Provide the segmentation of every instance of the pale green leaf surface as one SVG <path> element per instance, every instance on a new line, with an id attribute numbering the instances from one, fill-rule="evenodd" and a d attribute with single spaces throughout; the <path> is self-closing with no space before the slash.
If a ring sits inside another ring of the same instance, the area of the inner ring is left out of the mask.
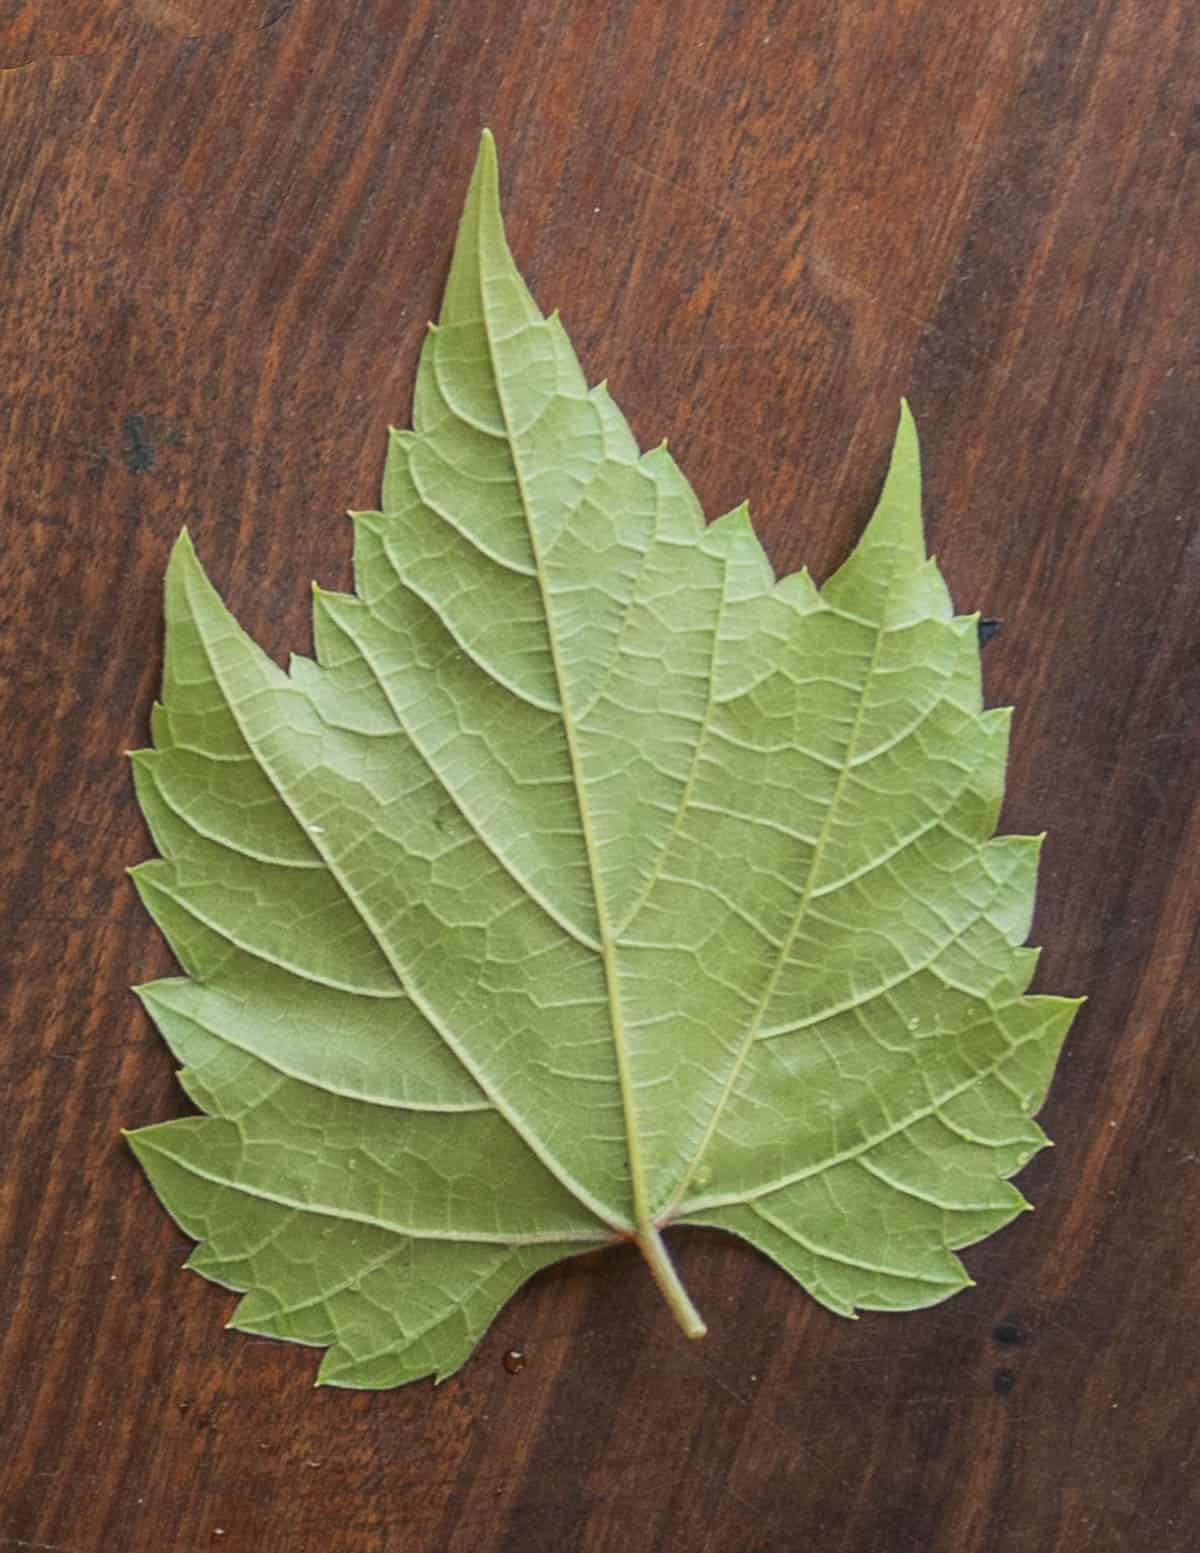
<path id="1" fill-rule="evenodd" d="M 438 323 L 422 350 L 411 431 L 391 434 L 380 512 L 354 515 L 355 594 L 314 593 L 315 656 L 280 669 L 236 626 L 182 536 L 168 568 L 166 665 L 152 748 L 133 757 L 138 795 L 162 857 L 134 870 L 137 886 L 187 974 L 140 989 L 202 1115 L 136 1130 L 130 1140 L 170 1213 L 200 1243 L 189 1265 L 244 1294 L 234 1325 L 327 1348 L 321 1380 L 378 1387 L 457 1369 L 516 1286 L 548 1261 L 633 1237 L 687 1331 L 703 1331 L 660 1240 L 666 1224 L 715 1224 L 750 1240 L 834 1311 L 914 1308 L 946 1297 L 968 1281 L 955 1252 L 1008 1222 L 1025 1204 L 1008 1180 L 1046 1140 L 1034 1121 L 1076 1003 L 1026 994 L 1038 840 L 993 835 L 1002 794 L 1009 714 L 982 710 L 975 619 L 957 617 L 922 539 L 917 435 L 905 409 L 879 507 L 854 554 L 819 593 L 804 572 L 777 583 L 743 509 L 709 526 L 666 447 L 642 455 L 604 386 L 588 389 L 561 323 L 539 312 L 513 265 L 500 223 L 494 150 L 485 136 Z"/>

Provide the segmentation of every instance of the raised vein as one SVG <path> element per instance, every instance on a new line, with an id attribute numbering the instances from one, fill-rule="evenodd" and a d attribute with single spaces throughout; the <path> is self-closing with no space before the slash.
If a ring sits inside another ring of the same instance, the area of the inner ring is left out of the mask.
<path id="1" fill-rule="evenodd" d="M 800 902 L 754 1014 L 749 1022 L 736 1060 L 731 1068 L 700 1144 L 682 1176 L 678 1187 L 660 1218 L 666 1220 L 674 1213 L 715 1134 L 725 1107 L 758 1034 L 761 1021 L 766 1012 L 812 901 L 835 817 L 843 796 L 861 732 L 870 684 L 875 671 L 884 634 L 883 619 L 877 625 L 870 655 L 864 674 L 861 693 L 843 758 L 822 826 L 814 847 Z"/>
<path id="2" fill-rule="evenodd" d="M 498 368 L 485 283 L 482 244 L 483 215 L 476 220 L 475 237 L 482 319 L 501 416 L 504 424 L 546 622 L 547 641 L 559 697 L 563 725 L 589 875 L 592 884 L 601 957 L 604 972 L 610 1025 L 626 1134 L 626 1147 L 636 1232 L 634 1238 L 660 1290 L 684 1332 L 693 1339 L 704 1336 L 706 1328 L 680 1280 L 649 1211 L 640 1138 L 635 1109 L 635 1090 L 619 989 L 615 944 L 594 831 L 586 798 L 582 761 L 568 694 L 560 645 L 547 583 L 546 568 L 523 469 L 521 455 L 506 400 L 503 376 Z"/>
<path id="3" fill-rule="evenodd" d="M 254 742 L 234 697 L 229 693 L 203 630 L 197 633 L 211 670 L 241 735 L 286 808 L 307 835 L 309 844 L 324 862 L 336 884 L 378 946 L 401 992 L 407 996 L 530 1150 L 578 1202 L 605 1223 L 612 1225 L 612 1217 L 605 1207 L 548 1152 L 535 1132 L 522 1125 L 521 1119 L 490 1082 L 487 1074 L 471 1057 L 417 987 L 411 984 L 394 948 L 359 896 L 352 890 L 335 857 L 305 823 L 288 792 Z M 199 616 L 193 604 L 193 615 Z"/>
<path id="4" fill-rule="evenodd" d="M 480 280 L 480 305 L 496 390 L 526 524 L 546 625 L 547 641 L 559 697 L 562 720 L 596 914 L 599 951 L 605 977 L 607 1001 L 624 1117 L 635 1221 L 640 1230 L 649 1221 L 640 1139 L 634 1109 L 634 1088 L 618 984 L 614 942 L 593 826 L 585 795 L 582 762 L 570 703 L 555 619 L 547 583 L 546 568 L 528 491 L 519 447 L 506 400 L 503 376 L 498 366 L 489 313 L 482 246 L 482 215 L 475 232 Z"/>

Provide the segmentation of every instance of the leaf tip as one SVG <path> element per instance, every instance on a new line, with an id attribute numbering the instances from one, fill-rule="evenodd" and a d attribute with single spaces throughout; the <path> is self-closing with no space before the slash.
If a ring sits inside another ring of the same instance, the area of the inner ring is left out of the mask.
<path id="1" fill-rule="evenodd" d="M 125 1144 L 137 1160 L 144 1165 L 143 1153 L 144 1145 L 141 1141 L 139 1135 L 142 1129 L 132 1129 L 120 1128 L 120 1135 Z"/>
<path id="2" fill-rule="evenodd" d="M 490 129 L 484 128 L 481 133 L 480 142 L 468 197 L 468 205 L 477 197 L 484 207 L 498 207 L 499 186 L 498 158 L 495 139 Z"/>
<path id="3" fill-rule="evenodd" d="M 195 548 L 188 527 L 185 523 L 181 528 L 172 546 L 170 558 L 171 563 L 178 558 L 195 559 Z"/>

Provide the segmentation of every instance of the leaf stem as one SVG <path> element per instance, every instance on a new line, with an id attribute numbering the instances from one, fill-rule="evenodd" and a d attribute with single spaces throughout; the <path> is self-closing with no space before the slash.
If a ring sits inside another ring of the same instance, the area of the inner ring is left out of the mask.
<path id="1" fill-rule="evenodd" d="M 703 1320 L 694 1306 L 676 1271 L 657 1227 L 649 1224 L 636 1237 L 636 1242 L 660 1291 L 686 1336 L 692 1340 L 705 1337 L 707 1329 Z"/>

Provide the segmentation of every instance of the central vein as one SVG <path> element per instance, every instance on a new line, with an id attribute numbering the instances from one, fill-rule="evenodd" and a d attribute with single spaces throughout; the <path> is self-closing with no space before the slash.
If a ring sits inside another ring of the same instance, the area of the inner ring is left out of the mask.
<path id="1" fill-rule="evenodd" d="M 704 1337 L 707 1328 L 690 1299 L 667 1252 L 659 1230 L 650 1215 L 635 1106 L 635 1087 L 620 995 L 616 949 L 596 839 L 585 794 L 585 778 L 538 532 L 526 491 L 518 445 L 513 435 L 498 372 L 497 393 L 507 432 L 515 476 L 527 520 L 529 539 L 546 621 L 547 640 L 557 684 L 566 741 L 589 874 L 593 890 L 599 946 L 605 978 L 609 1017 L 624 1118 L 636 1241 L 658 1287 L 685 1333 L 692 1338 Z"/>
<path id="2" fill-rule="evenodd" d="M 540 542 L 526 496 L 517 446 L 504 410 L 516 478 L 527 517 L 530 541 L 546 619 L 547 638 L 558 688 L 564 728 L 589 873 L 593 889 L 601 958 L 606 982 L 609 1015 L 624 1118 L 637 1244 L 659 1289 L 685 1333 L 692 1338 L 704 1337 L 706 1328 L 685 1289 L 665 1247 L 658 1226 L 651 1220 L 641 1155 L 641 1140 L 635 1112 L 635 1088 L 620 996 L 616 950 L 594 830 L 586 797 L 583 767 L 566 685 L 556 625 L 547 585 Z M 503 410 L 503 395 L 498 382 L 498 395 Z"/>
<path id="3" fill-rule="evenodd" d="M 596 839 L 585 794 L 585 779 L 540 538 L 526 484 L 518 441 L 514 434 L 501 374 L 497 368 L 485 295 L 481 297 L 484 326 L 492 352 L 493 372 L 516 482 L 525 514 L 530 546 L 546 623 L 547 641 L 555 677 L 588 870 L 593 891 L 599 950 L 605 978 L 608 1007 L 625 1126 L 635 1225 L 640 1234 L 650 1225 L 640 1137 L 635 1111 L 635 1091 L 620 997 L 616 952 Z M 480 286 L 483 293 L 482 254 L 480 258 Z"/>
<path id="4" fill-rule="evenodd" d="M 684 1332 L 691 1338 L 703 1337 L 706 1329 L 681 1282 L 664 1245 L 658 1226 L 651 1220 L 635 1101 L 635 1084 L 620 993 L 616 945 L 600 863 L 599 849 L 586 796 L 586 781 L 542 545 L 498 359 L 489 306 L 484 237 L 486 218 L 477 220 L 475 232 L 479 301 L 497 399 L 525 523 L 546 626 L 546 638 L 556 684 L 587 866 L 593 893 L 599 950 L 606 986 L 607 1003 L 625 1130 L 633 1215 L 633 1236 L 659 1288 Z"/>

